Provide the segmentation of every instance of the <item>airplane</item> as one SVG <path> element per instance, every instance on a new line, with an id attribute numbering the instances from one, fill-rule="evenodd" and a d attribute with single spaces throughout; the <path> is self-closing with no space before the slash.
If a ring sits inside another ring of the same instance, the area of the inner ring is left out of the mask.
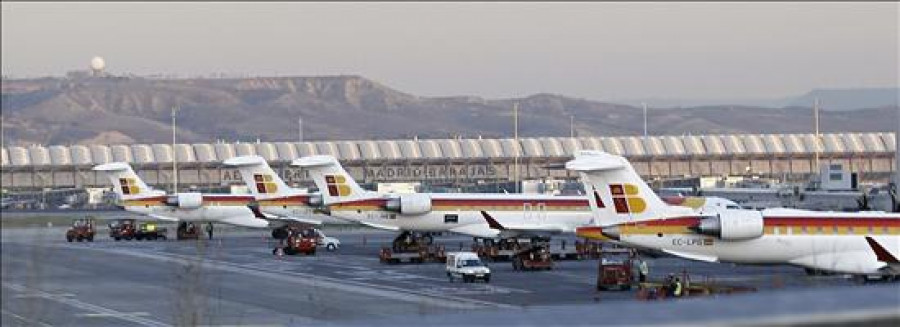
<path id="1" fill-rule="evenodd" d="M 382 194 L 364 190 L 355 182 L 334 157 L 320 155 L 300 158 L 293 161 L 292 165 L 306 168 L 322 194 L 323 202 L 333 216 L 351 220 L 367 226 L 386 230 L 424 233 L 437 232 L 450 232 L 483 238 L 540 237 L 562 233 L 575 233 L 575 227 L 590 224 L 592 215 L 585 196 L 560 196 L 521 194 L 458 194 L 438 193 Z"/>
<path id="2" fill-rule="evenodd" d="M 114 192 L 119 196 L 119 206 L 125 210 L 163 221 L 218 223 L 246 227 L 261 228 L 268 227 L 268 221 L 256 218 L 254 214 L 248 207 L 254 197 L 246 195 L 216 194 L 204 194 L 193 192 L 167 195 L 165 191 L 152 189 L 135 173 L 129 164 L 121 162 L 114 162 L 100 165 L 93 167 L 94 171 L 104 172 L 113 186 Z"/>
<path id="3" fill-rule="evenodd" d="M 631 164 L 623 157 L 596 151 L 581 151 L 565 165 L 567 169 L 579 172 L 587 192 L 592 193 L 591 206 L 597 218 L 598 225 L 577 228 L 576 236 L 601 239 L 607 237 L 630 246 L 656 250 L 687 259 L 710 262 L 727 262 L 747 264 L 788 264 L 806 268 L 807 272 L 822 271 L 868 276 L 885 276 L 895 279 L 900 273 L 900 263 L 897 259 L 900 248 L 900 215 L 881 212 L 819 212 L 799 209 L 773 208 L 760 211 L 729 208 L 716 208 L 706 211 L 692 211 L 685 207 L 666 205 L 637 174 Z"/>
<path id="4" fill-rule="evenodd" d="M 322 207 L 322 198 L 320 194 L 312 193 L 289 187 L 268 164 L 264 157 L 254 156 L 241 156 L 228 159 L 223 162 L 226 166 L 236 167 L 255 199 L 255 203 L 250 206 L 260 218 L 275 220 L 291 221 L 314 225 L 347 225 L 356 223 L 351 221 L 330 216 Z"/>

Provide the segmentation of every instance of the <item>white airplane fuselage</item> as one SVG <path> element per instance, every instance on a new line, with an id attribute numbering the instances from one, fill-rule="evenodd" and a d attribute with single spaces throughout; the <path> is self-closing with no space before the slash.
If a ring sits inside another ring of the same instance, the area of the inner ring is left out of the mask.
<path id="1" fill-rule="evenodd" d="M 490 227 L 482 212 L 486 213 L 503 225 L 541 227 L 562 232 L 574 232 L 576 227 L 588 225 L 592 220 L 592 215 L 587 198 L 578 196 L 564 196 L 505 194 L 453 194 L 438 193 L 429 195 L 431 202 L 431 210 L 417 214 L 406 214 L 385 208 L 391 196 L 380 196 L 328 204 L 331 215 L 370 226 L 396 230 L 427 232 L 454 232 L 479 237 L 491 238 L 500 236 L 501 231 Z"/>
<path id="2" fill-rule="evenodd" d="M 878 275 L 892 273 L 886 270 L 889 265 L 879 260 L 865 237 L 870 237 L 892 254 L 900 253 L 900 215 L 880 213 L 839 213 L 776 209 L 761 211 L 764 220 L 763 234 L 758 237 L 740 240 L 728 240 L 698 233 L 689 228 L 700 223 L 700 217 L 679 217 L 630 223 L 617 226 L 618 241 L 629 245 L 662 250 L 671 254 L 691 259 L 714 262 L 727 262 L 751 264 L 790 264 L 804 267 L 845 273 Z M 590 227 L 578 233 L 586 234 Z"/>
<path id="3" fill-rule="evenodd" d="M 167 205 L 168 196 L 162 195 L 123 200 L 120 206 L 127 211 L 165 220 L 169 220 L 189 222 L 203 222 L 222 223 L 246 227 L 267 227 L 269 222 L 256 218 L 253 213 L 247 206 L 253 198 L 249 196 L 237 195 L 203 195 L 203 205 L 196 208 L 181 208 L 175 205 Z"/>

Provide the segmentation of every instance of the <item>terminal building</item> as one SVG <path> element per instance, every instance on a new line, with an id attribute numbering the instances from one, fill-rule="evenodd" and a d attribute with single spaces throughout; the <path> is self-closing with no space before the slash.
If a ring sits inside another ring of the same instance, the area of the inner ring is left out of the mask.
<path id="1" fill-rule="evenodd" d="M 241 155 L 259 155 L 267 159 L 289 184 L 310 187 L 311 181 L 302 169 L 289 166 L 292 159 L 312 155 L 331 155 L 337 157 L 354 177 L 363 183 L 396 182 L 421 182 L 431 185 L 472 185 L 523 180 L 557 179 L 572 180 L 578 176 L 560 168 L 578 149 L 600 150 L 625 156 L 631 160 L 640 174 L 649 180 L 712 176 L 760 176 L 792 181 L 806 180 L 824 164 L 840 164 L 847 170 L 856 174 L 861 182 L 887 182 L 892 174 L 897 146 L 894 133 L 835 133 L 821 135 L 817 143 L 816 134 L 773 134 L 593 137 L 553 137 L 506 139 L 434 139 L 345 141 L 176 144 L 174 148 L 169 144 L 39 146 L 2 148 L 2 187 L 8 191 L 26 191 L 109 186 L 105 178 L 91 170 L 94 165 L 118 161 L 131 163 L 148 184 L 167 190 L 173 179 L 173 158 L 176 162 L 180 188 L 210 189 L 241 183 L 237 171 L 221 165 L 222 160 Z"/>

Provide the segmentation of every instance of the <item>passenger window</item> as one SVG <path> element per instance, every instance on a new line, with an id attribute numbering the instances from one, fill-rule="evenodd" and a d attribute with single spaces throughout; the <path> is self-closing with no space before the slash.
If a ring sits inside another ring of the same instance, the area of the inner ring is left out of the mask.
<path id="1" fill-rule="evenodd" d="M 818 226 L 817 229 L 817 233 L 820 234 L 824 234 L 824 228 L 822 226 Z"/>
<path id="2" fill-rule="evenodd" d="M 444 218 L 444 222 L 448 224 L 452 223 L 453 224 L 459 223 L 458 222 L 458 215 L 456 214 L 446 214 Z"/>
<path id="3" fill-rule="evenodd" d="M 780 227 L 776 226 L 773 228 L 773 232 L 775 235 L 779 235 L 780 233 Z"/>
<path id="4" fill-rule="evenodd" d="M 837 235 L 838 233 L 839 235 L 839 230 L 838 226 L 833 226 L 833 234 Z"/>
<path id="5" fill-rule="evenodd" d="M 801 233 L 803 234 L 807 234 L 808 232 L 807 226 L 802 226 L 801 229 Z"/>

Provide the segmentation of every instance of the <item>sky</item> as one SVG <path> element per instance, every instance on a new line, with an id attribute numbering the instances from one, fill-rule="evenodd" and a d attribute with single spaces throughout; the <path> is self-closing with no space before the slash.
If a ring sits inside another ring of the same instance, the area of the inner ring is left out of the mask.
<path id="1" fill-rule="evenodd" d="M 174 74 L 185 77 L 217 73 L 260 76 L 359 74 L 404 92 L 424 96 L 474 95 L 490 98 L 518 97 L 545 92 L 598 100 L 649 98 L 709 99 L 772 98 L 799 95 L 815 88 L 898 87 L 900 5 L 893 3 L 385 3 L 2 3 L 2 74 L 13 77 L 60 76 L 71 70 L 85 69 L 93 56 L 103 56 L 111 74 Z"/>

